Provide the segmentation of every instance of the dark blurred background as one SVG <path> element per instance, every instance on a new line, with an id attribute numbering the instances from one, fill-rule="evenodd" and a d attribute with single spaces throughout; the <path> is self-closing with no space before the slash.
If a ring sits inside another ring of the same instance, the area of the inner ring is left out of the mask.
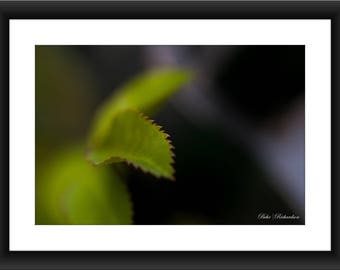
<path id="1" fill-rule="evenodd" d="M 134 224 L 304 224 L 305 201 L 304 166 L 304 130 L 305 46 L 262 46 L 36 46 L 36 105 L 36 167 L 38 171 L 57 149 L 79 141 L 84 141 L 95 110 L 113 91 L 138 74 L 146 70 L 165 66 L 190 68 L 196 72 L 195 80 L 175 95 L 153 118 L 169 134 L 175 148 L 176 182 L 160 179 L 131 168 L 126 179 L 134 206 Z M 299 219 L 259 219 L 261 213 L 299 216 Z"/>

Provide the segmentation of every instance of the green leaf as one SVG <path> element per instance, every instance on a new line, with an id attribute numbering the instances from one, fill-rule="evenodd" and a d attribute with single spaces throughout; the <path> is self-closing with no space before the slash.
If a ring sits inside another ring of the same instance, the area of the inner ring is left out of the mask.
<path id="1" fill-rule="evenodd" d="M 173 94 L 181 87 L 187 83 L 192 78 L 192 74 L 188 70 L 180 69 L 173 69 L 166 68 L 162 69 L 152 70 L 144 73 L 131 80 L 125 85 L 116 91 L 101 108 L 99 114 L 103 114 L 104 118 L 118 110 L 131 108 L 139 110 L 147 114 L 152 112 L 166 101 Z"/>
<path id="2" fill-rule="evenodd" d="M 139 112 L 131 110 L 124 110 L 116 113 L 111 120 L 110 128 L 107 132 L 105 138 L 96 144 L 87 154 L 87 159 L 96 165 L 106 164 L 116 162 L 125 161 L 146 172 L 150 172 L 157 177 L 163 177 L 173 179 L 174 170 L 172 166 L 173 160 L 172 147 L 167 138 L 169 136 L 163 132 L 160 127 L 156 125 Z"/>
<path id="3" fill-rule="evenodd" d="M 38 173 L 36 184 L 36 224 L 132 224 L 132 205 L 126 185 L 112 169 L 105 167 L 95 168 L 91 166 L 84 160 L 82 148 L 78 148 L 64 151 L 56 155 L 55 158 L 46 165 L 43 171 Z"/>
<path id="4" fill-rule="evenodd" d="M 160 69 L 158 70 L 149 71 L 137 77 L 115 92 L 99 109 L 94 119 L 92 129 L 91 127 L 90 143 L 102 140 L 102 136 L 109 130 L 112 117 L 114 117 L 117 112 L 127 109 L 133 109 L 138 110 L 146 114 L 149 114 L 153 112 L 165 102 L 173 94 L 181 87 L 187 83 L 192 78 L 192 74 L 188 70 L 174 69 Z"/>
<path id="5" fill-rule="evenodd" d="M 158 177 L 163 177 L 173 179 L 172 157 L 171 146 L 166 139 L 167 135 L 161 131 L 159 127 L 136 112 L 152 113 L 168 99 L 174 93 L 191 79 L 192 75 L 188 70 L 176 69 L 158 69 L 160 70 L 149 71 L 134 79 L 113 94 L 111 98 L 100 107 L 95 117 L 88 140 L 88 160 L 97 165 L 124 161 L 153 174 Z"/>

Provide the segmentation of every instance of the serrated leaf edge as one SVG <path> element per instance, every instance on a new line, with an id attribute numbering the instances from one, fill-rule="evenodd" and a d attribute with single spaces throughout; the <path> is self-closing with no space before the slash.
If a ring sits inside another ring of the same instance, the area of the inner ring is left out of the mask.
<path id="1" fill-rule="evenodd" d="M 119 157 L 110 157 L 101 162 L 97 163 L 92 161 L 89 157 L 89 152 L 92 151 L 88 148 L 87 148 L 84 154 L 85 159 L 93 166 L 95 167 L 99 167 L 99 166 L 111 164 L 110 160 L 115 158 L 120 159 L 124 162 L 130 166 L 134 167 L 136 169 L 140 170 L 144 173 L 150 174 L 157 178 L 157 179 L 164 178 L 174 181 L 175 181 L 175 170 L 173 166 L 171 166 L 175 163 L 174 159 L 175 155 L 173 151 L 175 148 L 172 143 L 173 142 L 169 139 L 170 135 L 166 133 L 163 129 L 163 127 L 155 123 L 155 121 L 144 114 L 140 111 L 135 109 L 128 108 L 130 109 L 125 109 L 122 111 L 131 111 L 137 113 L 139 117 L 143 119 L 148 122 L 158 130 L 162 135 L 167 144 L 168 144 L 170 153 L 170 163 L 172 170 L 171 174 L 170 176 L 160 175 L 156 175 L 153 173 L 142 168 L 142 167 L 131 162 L 125 158 Z"/>

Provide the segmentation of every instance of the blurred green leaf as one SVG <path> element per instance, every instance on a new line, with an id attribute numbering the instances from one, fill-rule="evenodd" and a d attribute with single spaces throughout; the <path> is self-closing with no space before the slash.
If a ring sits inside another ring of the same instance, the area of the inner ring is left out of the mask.
<path id="1" fill-rule="evenodd" d="M 36 188 L 36 224 L 132 224 L 132 206 L 126 185 L 115 172 L 106 167 L 95 168 L 91 166 L 84 160 L 82 148 L 78 147 L 77 148 L 64 151 L 59 154 L 37 175 Z"/>
<path id="2" fill-rule="evenodd" d="M 163 132 L 160 127 L 156 125 L 139 112 L 131 110 L 124 110 L 117 113 L 112 119 L 110 129 L 106 134 L 105 139 L 96 144 L 96 147 L 87 153 L 87 159 L 96 165 L 106 164 L 116 162 L 125 161 L 145 171 L 153 174 L 158 177 L 163 177 L 173 179 L 174 170 L 172 167 L 173 160 L 172 156 L 171 145 L 167 139 L 168 135 Z"/>
<path id="3" fill-rule="evenodd" d="M 111 120 L 119 110 L 132 109 L 138 110 L 146 114 L 149 114 L 153 112 L 165 102 L 173 94 L 189 81 L 193 75 L 189 71 L 178 69 L 160 69 L 158 70 L 149 71 L 133 79 L 124 86 L 115 92 L 99 109 L 95 117 L 91 131 L 90 142 L 95 144 L 97 140 L 100 141 L 110 128 Z"/>
<path id="4" fill-rule="evenodd" d="M 161 131 L 157 126 L 137 113 L 127 109 L 132 109 L 146 113 L 150 113 L 156 110 L 160 106 L 174 93 L 191 79 L 192 75 L 189 71 L 178 69 L 160 69 L 158 70 L 150 71 L 134 79 L 113 94 L 111 98 L 101 106 L 96 115 L 94 120 L 88 141 L 88 159 L 96 165 L 124 161 L 153 174 L 158 177 L 173 178 L 172 158 L 171 147 L 166 139 L 167 135 Z"/>
<path id="5" fill-rule="evenodd" d="M 107 107 L 102 110 L 107 110 L 106 113 L 122 109 L 130 108 L 134 108 L 146 113 L 150 113 L 163 104 L 174 93 L 191 79 L 192 75 L 188 70 L 180 69 L 171 69 L 168 68 L 164 69 L 160 69 L 148 71 L 134 78 L 114 94 L 105 106 Z"/>
<path id="6" fill-rule="evenodd" d="M 38 147 L 42 141 L 50 144 L 46 147 L 53 147 L 84 137 L 88 124 L 88 119 L 92 116 L 95 103 L 95 95 L 97 87 L 93 72 L 89 63 L 69 46 L 41 46 L 37 45 L 35 48 L 35 79 L 36 131 Z"/>

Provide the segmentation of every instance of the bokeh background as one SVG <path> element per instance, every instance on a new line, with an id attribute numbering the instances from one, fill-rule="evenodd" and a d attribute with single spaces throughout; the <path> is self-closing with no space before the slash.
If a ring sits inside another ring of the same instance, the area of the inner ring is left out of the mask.
<path id="1" fill-rule="evenodd" d="M 85 141 L 96 108 L 120 86 L 145 70 L 167 67 L 182 67 L 195 70 L 195 79 L 171 98 L 153 118 L 171 137 L 175 150 L 175 182 L 157 178 L 130 167 L 125 178 L 133 205 L 133 224 L 235 224 L 239 225 L 256 224 L 304 224 L 305 202 L 304 114 L 305 70 L 305 46 L 36 46 L 36 176 L 46 169 L 50 161 L 61 151 Z M 299 216 L 299 219 L 259 219 L 261 213 Z M 45 211 L 40 203 L 36 203 L 36 216 Z M 49 181 L 49 176 L 41 177 L 37 181 Z M 36 188 L 36 196 L 45 191 Z M 110 190 L 106 190 L 104 196 L 110 196 Z"/>

